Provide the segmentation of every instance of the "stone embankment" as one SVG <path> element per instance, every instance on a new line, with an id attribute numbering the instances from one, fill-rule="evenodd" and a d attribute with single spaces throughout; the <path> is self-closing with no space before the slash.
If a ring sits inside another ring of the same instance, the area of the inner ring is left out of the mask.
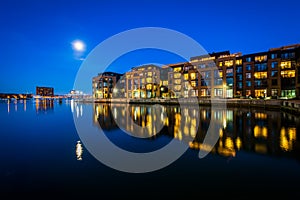
<path id="1" fill-rule="evenodd" d="M 267 100 L 261 99 L 198 99 L 196 102 L 197 103 L 202 106 L 212 106 L 225 105 L 228 107 L 247 107 L 252 108 L 250 107 L 261 108 L 279 110 L 285 111 L 297 114 L 300 114 L 300 100 L 294 100 L 272 99 L 265 99 Z M 97 103 L 114 103 L 137 104 L 154 104 L 171 105 L 188 104 L 195 105 L 195 102 L 193 98 L 180 99 L 164 99 L 160 98 L 148 99 L 130 99 L 122 98 L 120 99 L 111 99 L 91 100 L 87 100 L 82 102 Z"/>

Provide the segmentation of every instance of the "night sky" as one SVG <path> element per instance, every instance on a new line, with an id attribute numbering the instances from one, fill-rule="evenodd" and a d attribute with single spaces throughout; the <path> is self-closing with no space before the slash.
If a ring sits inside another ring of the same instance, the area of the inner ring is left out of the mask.
<path id="1" fill-rule="evenodd" d="M 0 47 L 1 65 L 0 93 L 34 93 L 36 86 L 47 86 L 54 87 L 56 94 L 68 93 L 73 87 L 75 77 L 83 61 L 81 58 L 88 56 L 89 52 L 104 40 L 120 32 L 139 27 L 161 27 L 175 30 L 187 35 L 197 41 L 209 52 L 229 50 L 233 53 L 240 52 L 244 54 L 265 51 L 273 47 L 278 47 L 286 45 L 300 43 L 300 30 L 299 15 L 300 1 L 294 0 L 279 1 L 275 0 L 253 0 L 249 1 L 231 0 L 224 1 L 178 0 L 100 0 L 96 1 L 86 0 L 62 0 L 58 1 L 54 0 L 5 0 L 0 2 L 0 33 L 1 43 Z M 169 54 L 148 50 L 122 57 L 112 64 L 109 69 L 121 73 L 128 71 L 131 67 L 150 62 L 167 64 L 182 61 L 177 57 Z M 86 51 L 79 56 L 74 51 L 71 43 L 78 39 L 86 43 Z"/>

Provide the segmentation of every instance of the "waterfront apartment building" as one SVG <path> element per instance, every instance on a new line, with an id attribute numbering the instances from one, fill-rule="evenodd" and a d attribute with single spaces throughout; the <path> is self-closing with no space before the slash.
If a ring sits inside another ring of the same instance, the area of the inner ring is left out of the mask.
<path id="1" fill-rule="evenodd" d="M 168 80 L 167 78 L 168 83 L 169 97 L 173 98 L 184 97 L 186 98 L 192 96 L 198 96 L 198 89 L 199 77 L 197 72 L 196 67 L 189 62 L 181 62 L 183 63 L 179 63 L 167 65 L 169 69 L 164 69 L 168 71 Z M 161 80 L 164 81 L 166 80 Z"/>
<path id="2" fill-rule="evenodd" d="M 54 96 L 54 88 L 52 87 L 43 87 L 37 86 L 36 89 L 36 95 L 45 96 Z"/>
<path id="3" fill-rule="evenodd" d="M 117 93 L 122 91 L 118 91 L 115 87 L 116 86 L 118 81 L 121 79 L 122 75 L 122 74 L 117 73 L 113 72 L 102 72 L 104 73 L 99 73 L 95 78 L 94 76 L 92 80 L 93 88 L 93 98 L 98 99 L 104 99 L 111 98 L 118 95 L 119 94 Z"/>
<path id="4" fill-rule="evenodd" d="M 296 44 L 277 48 L 272 48 L 264 52 L 242 55 L 242 53 L 230 53 L 230 51 L 215 52 L 205 55 L 191 57 L 189 62 L 185 62 L 166 65 L 160 68 L 154 65 L 146 65 L 133 68 L 123 76 L 122 83 L 118 85 L 117 91 L 121 91 L 122 97 L 129 98 L 154 98 L 158 97 L 169 98 L 181 98 L 195 97 L 204 98 L 238 98 L 242 97 L 263 98 L 267 97 L 276 98 L 300 98 L 300 44 Z M 96 82 L 101 83 L 98 79 L 93 80 L 93 93 L 99 95 L 95 98 L 111 98 L 111 95 L 100 95 L 101 92 L 96 93 Z M 115 86 L 112 83 L 111 87 Z"/>
<path id="5" fill-rule="evenodd" d="M 199 97 L 221 97 L 225 98 L 242 97 L 240 96 L 260 98 L 269 97 L 281 97 L 292 98 L 299 97 L 300 93 L 300 76 L 299 72 L 300 62 L 300 44 L 296 44 L 277 48 L 272 48 L 268 51 L 244 55 L 237 53 L 231 54 L 227 51 L 209 54 L 209 56 L 204 56 L 192 57 L 190 61 L 194 66 L 196 66 L 201 78 L 201 83 L 198 89 L 199 91 Z"/>
<path id="6" fill-rule="evenodd" d="M 299 77 L 300 57 L 300 44 L 285 46 L 278 48 L 271 48 L 269 51 L 245 55 L 242 57 L 243 61 L 242 70 L 242 74 L 243 78 L 242 83 L 238 89 L 243 96 L 263 97 L 270 96 L 275 96 L 291 98 L 300 96 L 300 86 L 299 88 L 300 81 Z M 235 70 L 238 71 L 239 69 Z"/>
<path id="7" fill-rule="evenodd" d="M 128 71 L 125 75 L 125 97 L 128 98 L 152 98 L 159 97 L 160 95 L 160 76 L 161 68 L 155 65 L 142 65 L 144 66 L 133 67 L 129 73 Z"/>

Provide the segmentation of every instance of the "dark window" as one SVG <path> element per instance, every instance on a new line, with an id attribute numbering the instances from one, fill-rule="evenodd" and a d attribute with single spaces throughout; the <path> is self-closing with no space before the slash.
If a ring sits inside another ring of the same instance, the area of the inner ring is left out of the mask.
<path id="1" fill-rule="evenodd" d="M 267 69 L 267 63 L 262 63 L 258 64 L 255 64 L 255 71 L 266 71 Z"/>
<path id="2" fill-rule="evenodd" d="M 243 77 L 242 74 L 238 74 L 237 77 L 237 81 L 242 81 Z"/>
<path id="3" fill-rule="evenodd" d="M 271 77 L 277 77 L 278 75 L 278 71 L 277 70 L 273 70 L 272 72 L 271 70 Z"/>
<path id="4" fill-rule="evenodd" d="M 214 85 L 222 85 L 223 84 L 223 80 L 220 78 L 216 79 L 214 79 Z"/>
<path id="5" fill-rule="evenodd" d="M 238 66 L 236 69 L 237 74 L 238 73 L 242 73 L 242 66 Z"/>
<path id="6" fill-rule="evenodd" d="M 278 67 L 278 62 L 272 62 L 271 65 L 272 70 L 273 69 Z"/>
<path id="7" fill-rule="evenodd" d="M 295 57 L 295 53 L 293 52 L 288 52 L 290 53 L 285 53 L 281 54 L 281 58 L 283 59 L 294 58 Z"/>
<path id="8" fill-rule="evenodd" d="M 267 81 L 265 80 L 255 80 L 255 87 L 266 87 L 267 85 Z"/>
<path id="9" fill-rule="evenodd" d="M 273 59 L 277 58 L 277 54 L 273 53 L 275 54 L 271 54 L 271 59 Z"/>
<path id="10" fill-rule="evenodd" d="M 251 62 L 251 57 L 247 57 L 246 60 L 246 62 Z"/>
<path id="11" fill-rule="evenodd" d="M 246 81 L 246 85 L 247 87 L 251 87 L 251 81 Z"/>
<path id="12" fill-rule="evenodd" d="M 237 87 L 238 89 L 242 89 L 242 82 L 237 82 Z"/>
<path id="13" fill-rule="evenodd" d="M 246 67 L 246 71 L 251 71 L 251 64 L 247 64 Z"/>
<path id="14" fill-rule="evenodd" d="M 232 77 L 233 75 L 233 68 L 228 68 L 226 71 L 226 77 Z"/>
<path id="15" fill-rule="evenodd" d="M 272 86 L 274 86 L 278 85 L 278 83 L 277 79 L 272 79 Z"/>
<path id="16" fill-rule="evenodd" d="M 233 78 L 227 78 L 226 81 L 227 86 L 233 86 Z"/>

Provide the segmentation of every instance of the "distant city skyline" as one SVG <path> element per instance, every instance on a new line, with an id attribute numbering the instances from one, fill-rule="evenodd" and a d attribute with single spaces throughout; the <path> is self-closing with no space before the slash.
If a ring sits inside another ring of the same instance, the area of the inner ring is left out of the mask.
<path id="1" fill-rule="evenodd" d="M 300 43 L 300 28 L 297 15 L 300 2 L 292 0 L 282 1 L 265 0 L 243 1 L 233 0 L 225 1 L 167 0 L 163 1 L 153 0 L 128 1 L 114 0 L 95 1 L 91 0 L 84 1 L 70 0 L 57 1 L 45 0 L 38 1 L 30 0 L 5 0 L 0 3 L 1 30 L 0 35 L 2 42 L 0 46 L 1 56 L 1 66 L 0 93 L 35 93 L 36 86 L 54 87 L 56 94 L 64 94 L 72 90 L 77 71 L 84 59 L 94 47 L 106 39 L 125 30 L 142 27 L 161 27 L 175 30 L 187 35 L 199 42 L 209 53 L 228 50 L 232 53 L 239 52 L 245 54 L 266 51 L 270 48 Z M 130 53 L 121 57 L 111 64 L 108 70 L 123 73 L 129 71 L 132 67 L 148 63 L 154 63 L 169 64 L 184 61 L 179 57 L 169 53 L 149 49 Z M 82 40 L 83 44 L 77 42 L 74 49 L 74 41 Z"/>

